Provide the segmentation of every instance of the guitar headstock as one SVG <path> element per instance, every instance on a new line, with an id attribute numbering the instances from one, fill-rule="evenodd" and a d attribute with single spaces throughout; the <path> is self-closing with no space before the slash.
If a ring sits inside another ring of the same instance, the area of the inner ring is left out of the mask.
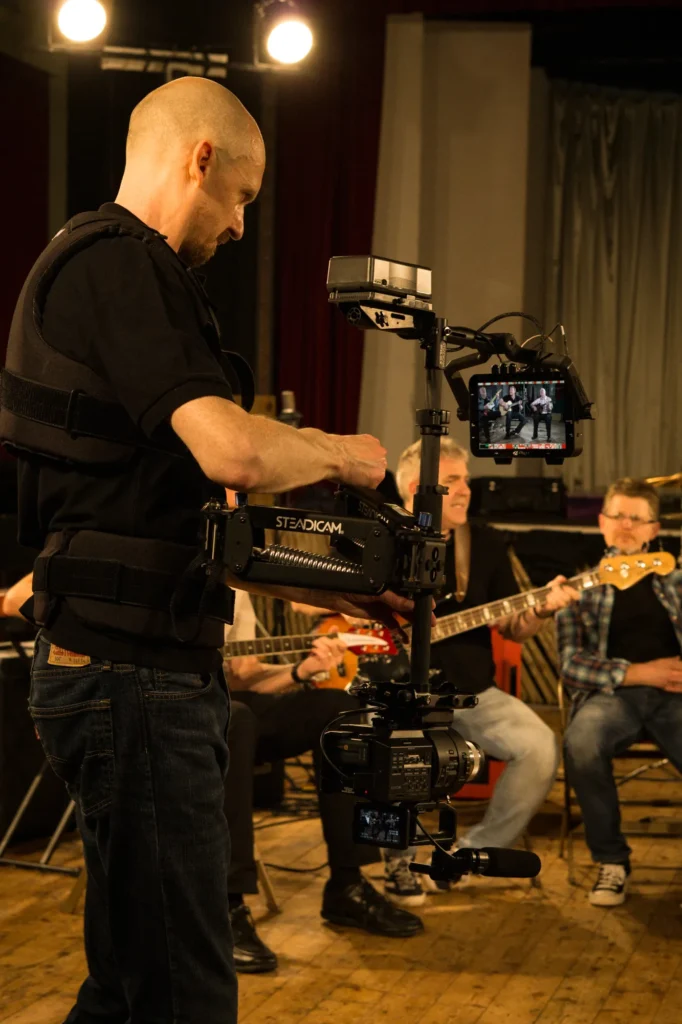
<path id="1" fill-rule="evenodd" d="M 674 556 L 668 552 L 660 551 L 634 554 L 630 555 L 616 555 L 604 558 L 600 561 L 597 572 L 601 584 L 609 583 L 621 590 L 627 589 L 637 583 L 646 576 L 654 573 L 662 576 L 667 575 L 675 569 L 676 563 Z"/>

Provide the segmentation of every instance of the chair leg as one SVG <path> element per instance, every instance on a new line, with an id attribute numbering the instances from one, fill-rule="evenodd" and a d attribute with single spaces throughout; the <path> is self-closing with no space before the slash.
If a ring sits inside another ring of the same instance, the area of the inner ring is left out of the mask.
<path id="1" fill-rule="evenodd" d="M 268 909 L 273 913 L 281 913 L 282 909 L 277 900 L 273 885 L 266 867 L 261 858 L 257 846 L 254 852 L 255 861 L 257 869 L 258 880 L 263 891 Z"/>
<path id="2" fill-rule="evenodd" d="M 528 852 L 533 852 L 532 842 L 528 833 L 527 829 L 524 829 L 522 836 L 524 847 Z M 530 879 L 531 888 L 542 889 L 542 883 L 539 877 L 534 877 Z"/>
<path id="3" fill-rule="evenodd" d="M 83 866 L 69 894 L 62 904 L 62 910 L 67 913 L 74 914 L 76 913 L 81 896 L 85 891 L 87 880 L 87 868 Z"/>

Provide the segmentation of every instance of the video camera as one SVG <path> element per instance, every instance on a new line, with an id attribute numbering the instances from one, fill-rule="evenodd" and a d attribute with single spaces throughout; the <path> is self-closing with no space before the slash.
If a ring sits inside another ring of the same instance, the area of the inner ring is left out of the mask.
<path id="1" fill-rule="evenodd" d="M 458 403 L 459 417 L 467 420 L 482 391 L 468 390 L 459 371 L 495 356 L 512 358 L 562 388 L 566 423 L 590 417 L 590 404 L 569 358 L 550 351 L 544 333 L 537 344 L 519 346 L 510 335 L 486 334 L 483 329 L 451 328 L 431 310 L 431 270 L 372 257 L 340 257 L 331 259 L 327 285 L 330 298 L 358 328 L 386 330 L 419 342 L 425 354 L 426 402 L 415 418 L 421 434 L 420 478 L 412 512 L 386 501 L 380 493 L 362 488 L 340 488 L 332 515 L 288 508 L 248 505 L 247 495 L 238 495 L 235 510 L 213 501 L 205 507 L 205 549 L 209 573 L 221 566 L 243 581 L 371 595 L 390 589 L 414 599 L 407 681 L 360 679 L 349 689 L 368 710 L 368 724 L 345 724 L 346 713 L 328 725 L 321 738 L 324 791 L 342 791 L 359 797 L 354 826 L 355 841 L 399 849 L 430 843 L 436 847 L 430 867 L 414 865 L 415 870 L 428 870 L 434 879 L 447 879 L 468 871 L 517 877 L 535 876 L 541 867 L 536 855 L 517 851 L 449 851 L 456 838 L 456 813 L 445 801 L 480 771 L 484 754 L 452 728 L 452 711 L 476 706 L 477 699 L 449 687 L 433 690 L 430 671 L 431 617 L 434 592 L 445 583 L 445 541 L 441 534 L 442 495 L 446 490 L 438 484 L 441 436 L 447 434 L 450 416 L 441 403 L 443 377 L 447 380 Z M 329 553 L 318 554 L 268 542 L 268 531 L 316 534 L 329 539 Z M 440 813 L 439 831 L 431 835 L 420 820 L 421 813 L 437 809 Z M 448 361 L 448 353 L 471 348 L 475 354 Z M 523 455 L 547 455 L 547 451 L 528 445 Z M 514 457 L 491 452 L 497 460 Z M 565 448 L 561 455 L 578 454 Z"/>

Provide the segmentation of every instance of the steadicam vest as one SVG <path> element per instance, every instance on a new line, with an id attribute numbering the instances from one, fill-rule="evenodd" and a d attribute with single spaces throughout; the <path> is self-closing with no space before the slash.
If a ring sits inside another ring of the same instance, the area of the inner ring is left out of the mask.
<path id="1" fill-rule="evenodd" d="M 90 367 L 60 353 L 42 335 L 42 320 L 47 293 L 66 261 L 103 238 L 127 235 L 154 249 L 154 259 L 161 264 L 171 286 L 184 290 L 194 306 L 202 335 L 236 389 L 241 390 L 243 406 L 249 408 L 253 398 L 253 377 L 238 356 L 221 352 L 218 323 L 202 288 L 157 231 L 99 211 L 76 216 L 57 234 L 38 259 L 22 288 L 11 326 L 6 364 L 0 378 L 0 439 L 14 454 L 32 453 L 74 465 L 124 467 L 142 447 L 157 449 L 180 459 L 193 458 L 169 426 L 151 441 L 133 422 L 104 379 Z M 76 530 L 50 536 L 34 568 L 35 613 L 37 623 L 48 626 L 59 600 L 67 596 L 73 611 L 95 627 L 112 628 L 150 639 L 183 639 L 204 646 L 221 646 L 224 621 L 231 621 L 232 597 L 230 590 L 206 575 L 196 548 L 160 541 Z"/>

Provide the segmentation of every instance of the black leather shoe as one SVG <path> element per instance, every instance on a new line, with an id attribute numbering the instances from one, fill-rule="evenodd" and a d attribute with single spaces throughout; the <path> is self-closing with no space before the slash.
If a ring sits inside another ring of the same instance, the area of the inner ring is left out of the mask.
<path id="1" fill-rule="evenodd" d="M 277 969 L 278 964 L 276 955 L 263 942 L 258 936 L 249 907 L 244 903 L 230 910 L 230 918 L 234 941 L 234 958 L 236 971 L 240 973 L 264 973 L 271 972 Z"/>
<path id="2" fill-rule="evenodd" d="M 332 924 L 363 929 L 371 933 L 389 937 L 404 938 L 411 937 L 423 931 L 424 926 L 420 918 L 413 914 L 399 908 L 375 889 L 366 879 L 339 890 L 330 888 L 329 883 L 325 886 L 321 916 Z"/>

